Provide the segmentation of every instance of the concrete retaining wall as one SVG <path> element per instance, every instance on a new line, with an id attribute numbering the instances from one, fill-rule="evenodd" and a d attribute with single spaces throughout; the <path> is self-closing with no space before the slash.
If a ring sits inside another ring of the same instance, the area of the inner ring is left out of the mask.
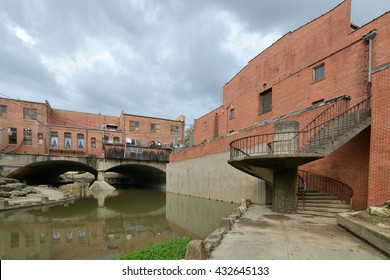
<path id="1" fill-rule="evenodd" d="M 263 204 L 270 200 L 271 192 L 269 192 L 267 201 L 267 193 L 265 181 L 246 174 L 230 166 L 227 162 L 229 158 L 229 153 L 225 152 L 202 157 L 167 164 L 167 179 L 166 190 L 169 192 L 216 200 L 220 200 L 229 202 L 240 203 L 242 199 L 250 199 L 252 203 Z"/>

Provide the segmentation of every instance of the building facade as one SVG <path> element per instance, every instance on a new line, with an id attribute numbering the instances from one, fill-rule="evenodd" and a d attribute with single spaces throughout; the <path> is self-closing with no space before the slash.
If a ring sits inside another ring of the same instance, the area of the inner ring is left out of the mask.
<path id="1" fill-rule="evenodd" d="M 149 148 L 162 148 L 171 149 L 183 143 L 185 120 L 183 115 L 177 120 L 173 120 L 121 113 L 118 117 L 106 115 L 55 109 L 50 106 L 49 102 L 41 103 L 4 98 L 0 98 L 0 149 L 2 153 L 52 154 L 61 155 L 93 157 L 104 157 L 108 150 L 117 149 L 123 154 L 124 149 L 148 147 Z"/>
<path id="2" fill-rule="evenodd" d="M 361 27 L 351 24 L 351 0 L 345 0 L 332 10 L 292 32 L 288 33 L 254 58 L 223 87 L 223 105 L 194 121 L 194 146 L 190 149 L 171 155 L 170 165 L 172 173 L 168 179 L 167 189 L 174 192 L 178 190 L 174 182 L 183 175 L 176 174 L 180 169 L 175 167 L 189 161 L 198 161 L 219 154 L 224 154 L 227 160 L 231 142 L 247 136 L 275 133 L 275 124 L 284 121 L 293 121 L 299 124 L 299 129 L 303 129 L 328 108 L 343 99 L 349 108 L 367 100 L 371 107 L 371 123 L 366 129 L 325 158 L 300 166 L 299 169 L 311 172 L 343 182 L 353 189 L 353 200 L 352 207 L 357 210 L 364 209 L 370 205 L 378 205 L 390 199 L 390 157 L 389 123 L 390 109 L 390 13 L 388 12 Z M 214 164 L 216 173 L 222 172 L 217 178 L 233 178 L 228 174 L 232 168 L 220 172 L 218 167 L 226 163 Z M 243 184 L 233 191 L 238 193 L 240 188 L 251 188 L 254 194 L 259 185 L 247 182 Z M 231 186 L 225 189 L 221 186 L 221 191 L 230 192 Z M 263 198 L 258 201 L 265 203 L 267 199 Z M 216 183 L 211 180 L 209 187 Z M 224 183 L 229 186 L 229 179 Z M 184 193 L 191 190 L 180 190 Z"/>

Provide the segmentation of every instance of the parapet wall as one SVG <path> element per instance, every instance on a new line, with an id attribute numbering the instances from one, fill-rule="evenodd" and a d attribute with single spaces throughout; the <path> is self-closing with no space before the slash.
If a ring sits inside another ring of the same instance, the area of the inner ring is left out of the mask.
<path id="1" fill-rule="evenodd" d="M 242 199 L 250 199 L 252 203 L 265 205 L 271 198 L 271 193 L 267 193 L 266 183 L 262 180 L 246 174 L 230 166 L 227 162 L 229 158 L 229 152 L 223 152 L 202 157 L 175 162 L 167 164 L 167 176 L 166 191 L 179 194 L 237 203 L 240 203 Z"/>

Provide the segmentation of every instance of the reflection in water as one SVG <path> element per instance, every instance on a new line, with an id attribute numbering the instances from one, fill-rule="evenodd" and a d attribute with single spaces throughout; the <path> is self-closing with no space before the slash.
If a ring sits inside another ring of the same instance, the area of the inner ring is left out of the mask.
<path id="1" fill-rule="evenodd" d="M 65 190 L 73 192 L 78 198 L 74 203 L 66 205 L 59 205 L 43 209 L 8 211 L 0 213 L 0 259 L 106 259 L 157 243 L 184 236 L 199 237 L 204 238 L 217 227 L 220 218 L 229 215 L 234 206 L 229 203 L 224 203 L 169 194 L 159 189 L 142 189 L 116 190 L 112 192 L 90 192 L 86 186 L 74 185 L 62 186 Z"/>

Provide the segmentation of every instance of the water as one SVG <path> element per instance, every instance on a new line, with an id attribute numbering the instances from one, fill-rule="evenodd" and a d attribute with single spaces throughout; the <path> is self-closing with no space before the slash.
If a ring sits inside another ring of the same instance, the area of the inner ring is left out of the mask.
<path id="1" fill-rule="evenodd" d="M 74 203 L 28 210 L 8 211 L 0 213 L 0 259 L 40 259 L 44 260 L 95 259 L 111 259 L 121 254 L 180 237 L 186 236 L 203 239 L 218 227 L 220 218 L 229 216 L 236 205 L 227 203 L 167 193 L 162 189 L 125 189 L 106 192 L 90 192 L 87 187 L 73 184 L 61 187 L 65 190 L 70 191 L 78 196 Z"/>

